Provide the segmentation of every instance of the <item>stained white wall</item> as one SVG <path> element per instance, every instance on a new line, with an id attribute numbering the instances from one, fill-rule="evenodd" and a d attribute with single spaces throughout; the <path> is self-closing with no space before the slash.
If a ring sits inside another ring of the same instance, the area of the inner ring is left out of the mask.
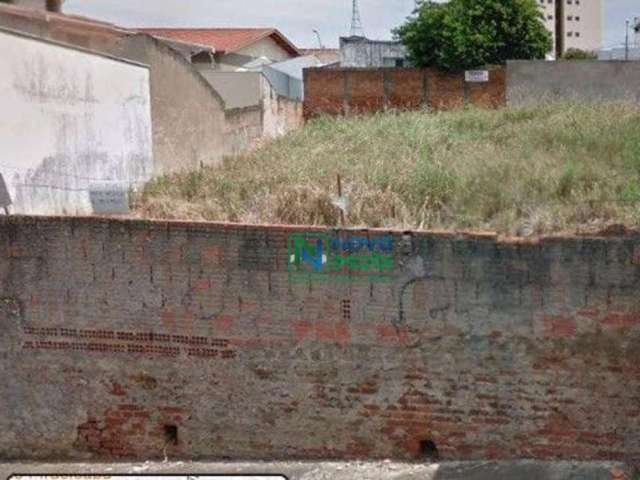
<path id="1" fill-rule="evenodd" d="M 149 70 L 145 67 L 6 32 L 0 31 L 0 151 L 0 169 L 14 202 L 13 213 L 36 214 L 92 214 L 93 210 L 89 198 L 89 190 L 93 184 L 140 185 L 150 178 L 153 171 L 149 77 Z"/>

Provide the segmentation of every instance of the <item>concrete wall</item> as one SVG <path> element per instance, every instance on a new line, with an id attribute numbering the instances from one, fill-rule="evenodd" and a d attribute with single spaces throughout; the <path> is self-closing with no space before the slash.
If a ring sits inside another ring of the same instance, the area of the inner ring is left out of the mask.
<path id="1" fill-rule="evenodd" d="M 225 153 L 228 155 L 239 155 L 250 151 L 257 147 L 264 135 L 263 114 L 262 105 L 226 110 L 226 117 Z"/>
<path id="2" fill-rule="evenodd" d="M 163 446 L 169 458 L 421 458 L 436 446 L 442 460 L 503 458 L 640 460 L 640 393 L 640 236 L 546 238 L 533 242 L 502 242 L 491 236 L 373 231 L 337 231 L 320 229 L 65 218 L 0 217 L 0 411 L 0 457 L 5 458 L 163 458 Z"/>
<path id="3" fill-rule="evenodd" d="M 273 89 L 269 89 L 263 101 L 263 133 L 264 137 L 273 139 L 286 134 L 303 126 L 303 103 L 297 100 L 285 97 L 280 95 Z"/>
<path id="4" fill-rule="evenodd" d="M 369 69 L 327 68 L 304 69 L 304 86 L 305 90 L 304 111 L 305 119 L 320 114 L 333 115 L 371 113 L 390 108 L 405 110 L 419 110 L 424 108 L 441 109 L 455 108 L 467 103 L 494 108 L 505 104 L 505 68 L 493 68 L 490 72 L 490 81 L 486 83 L 465 83 L 463 74 L 445 74 L 430 70 L 403 68 L 373 68 Z"/>
<path id="5" fill-rule="evenodd" d="M 39 214 L 93 214 L 89 191 L 93 184 L 109 183 L 125 189 L 141 185 L 150 178 L 154 170 L 152 144 L 149 81 L 149 71 L 146 67 L 112 59 L 49 42 L 0 30 L 0 97 L 2 101 L 0 112 L 0 170 L 13 200 L 13 212 Z"/>
<path id="6" fill-rule="evenodd" d="M 211 71 L 204 73 L 205 77 L 222 95 L 228 107 L 226 111 L 225 151 L 226 155 L 237 155 L 254 149 L 264 139 L 275 138 L 302 126 L 303 120 L 303 110 L 301 102 L 281 96 L 266 76 L 258 72 L 219 72 Z"/>
<path id="7" fill-rule="evenodd" d="M 253 150 L 265 139 L 273 139 L 283 135 L 290 131 L 300 128 L 303 124 L 303 106 L 301 102 L 281 96 L 277 93 L 265 76 L 259 75 L 261 99 L 257 105 L 227 110 L 226 115 L 227 123 L 226 146 L 226 155 L 237 155 Z"/>
<path id="8" fill-rule="evenodd" d="M 150 65 L 151 103 L 155 173 L 160 173 L 192 168 L 221 161 L 224 151 L 224 134 L 225 128 L 224 103 L 218 94 L 188 61 L 168 46 L 146 35 L 133 34 L 129 31 L 119 29 L 111 25 L 58 15 L 48 15 L 44 12 L 10 6 L 0 5 L 0 26 L 75 45 Z"/>
<path id="9" fill-rule="evenodd" d="M 559 98 L 580 98 L 589 100 L 606 99 L 624 100 L 636 102 L 640 102 L 640 62 L 566 61 L 555 62 L 535 61 L 510 61 L 507 66 L 507 103 L 512 104 L 524 103 L 537 100 L 544 97 Z"/>
<path id="10" fill-rule="evenodd" d="M 404 66 L 396 64 L 396 60 L 406 63 L 407 52 L 405 47 L 400 42 L 394 41 L 379 41 L 371 40 L 361 37 L 340 37 L 340 58 L 341 66 L 345 68 L 362 68 L 389 67 Z"/>

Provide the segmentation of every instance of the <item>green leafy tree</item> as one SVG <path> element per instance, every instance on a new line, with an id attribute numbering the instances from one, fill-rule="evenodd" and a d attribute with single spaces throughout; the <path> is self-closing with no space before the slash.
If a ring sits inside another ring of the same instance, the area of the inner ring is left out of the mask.
<path id="1" fill-rule="evenodd" d="M 595 52 L 576 48 L 570 48 L 565 51 L 562 57 L 565 60 L 597 60 L 598 56 Z"/>
<path id="2" fill-rule="evenodd" d="M 394 31 L 396 35 L 408 49 L 411 62 L 419 67 L 436 67 L 443 70 L 456 71 L 475 68 L 489 64 L 502 64 L 511 59 L 544 59 L 546 53 L 552 50 L 552 36 L 544 26 L 542 10 L 536 0 L 451 0 L 445 4 L 432 1 L 423 1 L 406 23 Z"/>

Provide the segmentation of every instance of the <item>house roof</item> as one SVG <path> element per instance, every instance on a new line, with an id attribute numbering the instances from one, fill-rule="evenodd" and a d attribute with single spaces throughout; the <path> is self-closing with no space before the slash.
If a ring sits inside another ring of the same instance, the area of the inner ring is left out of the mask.
<path id="1" fill-rule="evenodd" d="M 312 55 L 316 57 L 326 64 L 329 63 L 340 62 L 340 50 L 336 48 L 304 48 L 300 50 L 303 55 Z"/>
<path id="2" fill-rule="evenodd" d="M 163 37 L 180 41 L 210 46 L 218 53 L 231 53 L 236 52 L 265 38 L 270 37 L 284 49 L 293 56 L 299 56 L 300 52 L 283 34 L 276 29 L 272 28 L 139 28 L 140 31 L 159 37 Z"/>

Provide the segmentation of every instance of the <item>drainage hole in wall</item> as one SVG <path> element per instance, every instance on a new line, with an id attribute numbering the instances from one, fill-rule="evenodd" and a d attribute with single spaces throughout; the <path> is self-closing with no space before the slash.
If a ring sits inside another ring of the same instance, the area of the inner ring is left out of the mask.
<path id="1" fill-rule="evenodd" d="M 349 299 L 345 299 L 341 301 L 341 309 L 342 317 L 344 321 L 347 321 L 351 320 L 351 300 Z"/>
<path id="2" fill-rule="evenodd" d="M 434 441 L 430 440 L 422 440 L 420 443 L 420 452 L 423 457 L 435 460 L 439 459 L 439 453 L 436 445 Z"/>
<path id="3" fill-rule="evenodd" d="M 178 441 L 178 429 L 176 425 L 165 425 L 164 428 L 164 432 L 165 440 L 166 444 L 177 445 Z"/>

